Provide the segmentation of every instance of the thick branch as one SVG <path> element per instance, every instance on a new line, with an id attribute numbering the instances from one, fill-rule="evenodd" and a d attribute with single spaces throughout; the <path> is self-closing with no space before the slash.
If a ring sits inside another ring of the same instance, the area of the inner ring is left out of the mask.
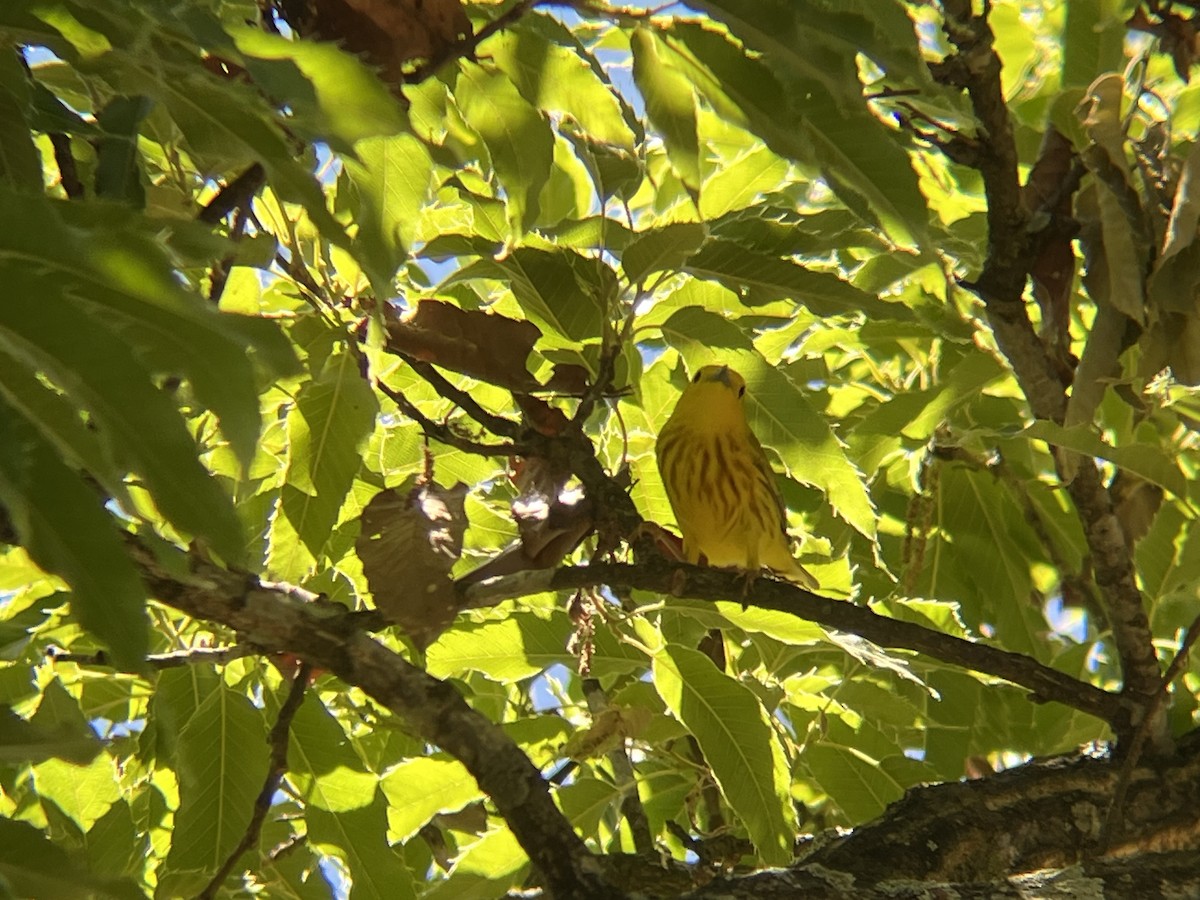
<path id="1" fill-rule="evenodd" d="M 736 598 L 749 605 L 790 613 L 833 629 L 866 638 L 881 647 L 910 650 L 981 673 L 997 676 L 1032 691 L 1034 700 L 1058 702 L 1100 718 L 1119 731 L 1127 728 L 1130 711 L 1112 694 L 1043 665 L 1028 656 L 965 640 L 911 623 L 885 617 L 866 608 L 812 594 L 786 582 L 761 577 L 743 599 L 745 580 L 744 574 L 683 564 L 633 565 L 614 563 L 594 563 L 590 565 L 527 573 L 473 584 L 465 592 L 468 602 L 495 602 L 549 590 L 566 590 L 603 584 L 615 588 L 633 588 L 694 599 L 716 601 Z"/>
<path id="2" fill-rule="evenodd" d="M 940 80 L 966 89 L 986 139 L 980 142 L 978 168 L 983 177 L 988 207 L 989 242 L 986 260 L 977 282 L 968 286 L 981 296 L 998 346 L 1007 358 L 1035 417 L 1063 423 L 1068 397 L 1051 355 L 1036 335 L 1023 298 L 1026 281 L 1036 257 L 1036 248 L 1021 201 L 1017 153 L 1011 122 L 1000 84 L 1000 60 L 993 47 L 993 36 L 985 16 L 974 16 L 970 0 L 943 0 L 946 34 L 959 52 L 934 70 Z M 1127 693 L 1137 706 L 1146 707 L 1157 690 L 1160 674 L 1149 625 L 1136 583 L 1132 558 L 1095 462 L 1081 459 L 1073 478 L 1065 478 L 1086 536 L 1099 587 L 1105 599 Z M 1155 728 L 1155 747 L 1167 747 L 1164 718 Z M 1135 714 L 1117 734 L 1128 739 L 1138 719 Z"/>
<path id="3" fill-rule="evenodd" d="M 461 761 L 492 800 L 540 874 L 549 893 L 560 900 L 615 900 L 623 895 L 601 882 L 595 860 L 552 800 L 547 783 L 526 756 L 499 727 L 471 708 L 453 686 L 430 676 L 358 629 L 354 614 L 338 604 L 305 601 L 304 595 L 192 558 L 192 575 L 183 582 L 161 567 L 149 552 L 132 543 L 129 547 L 155 597 L 192 616 L 219 622 L 236 630 L 247 641 L 269 652 L 290 652 L 360 688 L 403 719 L 424 741 L 437 745 Z"/>

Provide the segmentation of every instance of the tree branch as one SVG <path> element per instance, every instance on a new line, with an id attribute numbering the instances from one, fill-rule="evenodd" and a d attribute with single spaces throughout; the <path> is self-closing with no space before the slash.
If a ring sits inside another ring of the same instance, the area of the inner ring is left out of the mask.
<path id="1" fill-rule="evenodd" d="M 980 142 L 978 168 L 983 177 L 988 207 L 989 243 L 987 257 L 977 281 L 964 285 L 977 293 L 983 301 L 998 346 L 1008 360 L 1035 417 L 1063 423 L 1067 396 L 1053 359 L 1034 331 L 1022 294 L 1035 257 L 1036 247 L 1021 200 L 1016 143 L 1000 80 L 1001 62 L 993 47 L 993 35 L 985 15 L 974 16 L 971 0 L 943 0 L 944 30 L 958 53 L 935 69 L 935 77 L 966 90 L 986 138 Z M 1147 618 L 1136 583 L 1132 558 L 1095 461 L 1083 460 L 1071 477 L 1065 476 L 1062 453 L 1056 452 L 1055 457 L 1081 521 L 1094 565 L 1095 580 L 1107 603 L 1109 620 L 1124 676 L 1124 691 L 1133 702 L 1133 708 L 1148 709 L 1159 685 L 1160 671 Z M 1164 716 L 1154 725 L 1153 746 L 1164 751 L 1169 747 Z M 1117 732 L 1121 740 L 1131 739 L 1140 717 L 1136 712 Z"/>
<path id="2" fill-rule="evenodd" d="M 235 660 L 262 652 L 260 648 L 244 644 L 238 644 L 233 646 L 196 648 L 172 653 L 151 655 L 145 660 L 151 668 L 159 671 L 174 668 L 197 664 L 214 665 L 224 665 Z M 80 654 L 67 652 L 51 647 L 47 652 L 47 656 L 55 663 L 66 662 L 84 666 L 113 667 L 108 653 L 103 649 L 91 654 Z"/>
<path id="3" fill-rule="evenodd" d="M 911 650 L 974 671 L 998 677 L 1032 691 L 1034 702 L 1055 701 L 1099 718 L 1119 731 L 1127 728 L 1131 712 L 1118 696 L 1048 667 L 1027 656 L 931 630 L 920 625 L 886 617 L 851 603 L 818 596 L 785 582 L 767 578 L 758 578 L 744 597 L 745 577 L 742 573 L 662 561 L 651 566 L 609 563 L 521 573 L 471 585 L 463 591 L 467 603 L 485 605 L 549 590 L 566 590 L 603 584 L 615 589 L 632 588 L 692 599 L 719 601 L 735 598 L 751 606 L 786 612 L 844 633 L 856 634 L 884 648 Z"/>
<path id="4" fill-rule="evenodd" d="M 76 162 L 71 150 L 70 136 L 60 132 L 53 132 L 48 135 L 52 148 L 56 164 L 60 173 L 60 182 L 68 198 L 74 200 L 83 198 L 85 194 L 85 188 L 79 177 Z"/>
<path id="5" fill-rule="evenodd" d="M 295 592 L 242 573 L 228 571 L 192 555 L 190 576 L 183 581 L 161 566 L 150 552 L 131 540 L 128 547 L 155 597 L 192 616 L 221 623 L 236 630 L 247 641 L 269 652 L 292 652 L 312 666 L 330 670 L 348 684 L 356 685 L 405 721 L 422 740 L 438 746 L 462 762 L 496 806 L 541 876 L 546 889 L 559 900 L 614 900 L 624 896 L 601 879 L 598 864 L 554 802 L 546 782 L 527 757 L 499 726 L 471 708 L 452 685 L 432 677 L 360 630 L 358 617 L 338 603 L 305 600 L 307 592 Z"/>
<path id="6" fill-rule="evenodd" d="M 522 430 L 520 423 L 484 410 L 467 392 L 458 388 L 447 379 L 431 364 L 402 353 L 400 355 L 416 373 L 429 383 L 440 396 L 452 402 L 482 426 L 499 436 L 517 440 Z"/>
<path id="7" fill-rule="evenodd" d="M 452 60 L 462 58 L 474 58 L 478 46 L 489 37 L 510 26 L 544 0 L 521 0 L 511 8 L 483 26 L 478 31 L 444 47 L 404 77 L 404 84 L 417 84 L 431 76 L 441 67 Z"/>
<path id="8" fill-rule="evenodd" d="M 439 442 L 476 455 L 501 457 L 529 455 L 527 449 L 517 444 L 485 444 L 459 434 L 449 425 L 435 422 L 423 414 L 404 394 L 389 387 L 381 381 L 376 381 L 379 390 L 395 402 L 402 411 L 419 425 L 425 435 Z"/>

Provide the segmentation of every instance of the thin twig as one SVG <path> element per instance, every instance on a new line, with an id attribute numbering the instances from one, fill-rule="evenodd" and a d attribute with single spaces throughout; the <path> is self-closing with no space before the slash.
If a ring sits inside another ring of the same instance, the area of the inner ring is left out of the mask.
<path id="1" fill-rule="evenodd" d="M 85 193 L 85 188 L 79 177 L 76 162 L 71 149 L 69 136 L 63 133 L 53 132 L 48 135 L 51 144 L 56 164 L 60 173 L 60 182 L 69 199 L 82 199 Z"/>
<path id="2" fill-rule="evenodd" d="M 505 457 L 529 455 L 527 449 L 515 443 L 503 444 L 487 444 L 476 441 L 461 435 L 448 425 L 435 422 L 426 416 L 401 392 L 395 390 L 380 381 L 377 385 L 380 391 L 393 400 L 404 413 L 417 422 L 427 436 L 439 442 L 476 455 Z"/>
<path id="3" fill-rule="evenodd" d="M 749 606 L 785 612 L 847 634 L 856 634 L 883 648 L 910 650 L 969 670 L 995 676 L 1031 691 L 1034 702 L 1057 702 L 1108 722 L 1116 731 L 1128 727 L 1129 710 L 1121 697 L 1040 663 L 1030 657 L 877 614 L 868 608 L 816 595 L 788 583 L 764 576 L 756 579 L 747 595 L 743 573 L 676 563 L 637 565 L 593 561 L 589 565 L 518 573 L 473 584 L 461 591 L 466 603 L 484 605 L 552 590 L 570 590 L 598 585 L 637 589 L 685 598 L 719 602 L 734 597 Z"/>
<path id="4" fill-rule="evenodd" d="M 521 0 L 505 12 L 486 24 L 473 34 L 447 45 L 436 52 L 427 60 L 403 78 L 405 84 L 418 84 L 431 76 L 441 67 L 452 60 L 463 58 L 474 58 L 478 46 L 490 36 L 510 26 L 544 0 Z"/>
<path id="5" fill-rule="evenodd" d="M 447 379 L 430 363 L 416 359 L 406 354 L 398 354 L 426 381 L 430 384 L 439 395 L 455 404 L 480 424 L 495 434 L 516 440 L 523 430 L 520 423 L 487 411 L 465 391 L 454 385 Z"/>
<path id="6" fill-rule="evenodd" d="M 253 814 L 242 838 L 201 893 L 197 895 L 197 900 L 211 900 L 231 873 L 242 855 L 257 844 L 274 796 L 287 770 L 288 747 L 291 723 L 300 707 L 307 687 L 312 668 L 308 662 L 301 662 L 294 677 L 288 694 L 281 707 L 268 737 L 270 752 L 268 771 L 263 787 L 255 802 Z"/>
<path id="7" fill-rule="evenodd" d="M 188 650 L 148 656 L 146 662 L 153 670 L 163 670 L 198 664 L 215 665 L 224 665 L 241 658 L 263 652 L 258 648 L 245 643 L 231 646 L 196 648 Z M 89 654 L 80 654 L 63 651 L 52 647 L 47 651 L 47 655 L 54 663 L 73 663 L 81 666 L 96 667 L 112 667 L 113 663 L 107 651 L 102 650 Z"/>

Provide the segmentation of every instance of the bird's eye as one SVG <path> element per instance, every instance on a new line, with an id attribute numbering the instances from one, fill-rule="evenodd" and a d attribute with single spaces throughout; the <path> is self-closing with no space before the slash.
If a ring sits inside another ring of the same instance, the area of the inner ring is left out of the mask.
<path id="1" fill-rule="evenodd" d="M 738 390 L 738 396 L 739 398 L 743 397 L 746 389 L 745 385 L 741 385 Z"/>
<path id="2" fill-rule="evenodd" d="M 701 372 L 698 371 L 695 375 L 692 380 L 693 383 L 697 383 L 700 381 L 701 377 Z"/>

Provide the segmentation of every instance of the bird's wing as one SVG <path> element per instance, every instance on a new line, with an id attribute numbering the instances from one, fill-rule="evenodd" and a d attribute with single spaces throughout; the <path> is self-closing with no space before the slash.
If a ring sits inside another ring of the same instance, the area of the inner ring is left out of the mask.
<path id="1" fill-rule="evenodd" d="M 764 449 L 752 430 L 747 429 L 748 438 L 753 450 L 754 463 L 758 471 L 762 475 L 770 490 L 778 511 L 780 527 L 786 536 L 787 530 L 787 517 L 786 506 L 779 488 L 776 474 L 770 464 L 769 459 Z"/>

